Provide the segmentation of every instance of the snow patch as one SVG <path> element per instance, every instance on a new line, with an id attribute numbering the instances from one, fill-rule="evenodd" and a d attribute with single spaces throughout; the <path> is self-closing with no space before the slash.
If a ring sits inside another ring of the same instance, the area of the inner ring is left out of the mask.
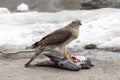
<path id="1" fill-rule="evenodd" d="M 23 3 L 21 3 L 17 8 L 17 10 L 21 12 L 28 11 L 29 11 L 29 8 L 27 4 Z"/>
<path id="2" fill-rule="evenodd" d="M 79 36 L 76 40 L 72 41 L 68 46 L 67 44 L 67 48 L 71 50 L 80 51 L 85 45 L 92 44 L 96 44 L 98 48 L 110 48 L 108 47 L 120 48 L 119 43 L 120 45 L 120 22 L 119 24 L 120 18 L 120 9 L 106 8 L 102 8 L 104 9 L 90 10 L 82 10 L 68 11 L 54 12 L 56 13 L 50 12 L 24 12 L 20 13 L 16 12 L 17 13 L 4 14 L 1 16 L 0 17 L 0 43 L 1 51 L 3 51 L 8 50 L 6 51 L 15 50 L 21 50 L 31 46 L 33 43 L 39 40 L 44 36 L 55 30 L 63 27 L 75 19 L 80 19 L 82 22 L 82 26 L 80 26 L 80 29 Z"/>
<path id="3" fill-rule="evenodd" d="M 10 11 L 6 8 L 0 8 L 0 15 L 5 14 L 10 14 Z"/>
<path id="4" fill-rule="evenodd" d="M 114 38 L 109 41 L 107 41 L 100 45 L 99 48 L 116 48 L 120 49 L 120 37 L 116 37 Z"/>

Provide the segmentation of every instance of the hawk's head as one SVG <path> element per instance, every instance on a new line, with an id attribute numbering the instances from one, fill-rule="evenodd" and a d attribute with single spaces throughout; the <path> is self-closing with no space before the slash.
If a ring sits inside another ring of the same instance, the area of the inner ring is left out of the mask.
<path id="1" fill-rule="evenodd" d="M 65 27 L 68 28 L 73 28 L 78 29 L 80 25 L 82 25 L 80 20 L 76 19 L 74 20 Z"/>
<path id="2" fill-rule="evenodd" d="M 72 21 L 72 24 L 81 25 L 82 25 L 80 20 L 76 19 Z"/>

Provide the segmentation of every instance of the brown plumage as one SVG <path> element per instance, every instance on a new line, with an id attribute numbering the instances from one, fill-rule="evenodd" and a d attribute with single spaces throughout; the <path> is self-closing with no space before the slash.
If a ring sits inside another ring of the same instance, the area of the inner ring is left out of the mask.
<path id="1" fill-rule="evenodd" d="M 55 45 L 58 45 L 66 41 L 68 40 L 66 39 L 68 39 L 72 36 L 72 32 L 71 34 L 70 30 L 62 28 L 63 29 L 57 30 L 56 31 L 51 33 L 52 34 L 49 34 L 41 39 L 41 40 L 32 45 L 32 48 L 35 48 L 41 46 Z"/>
<path id="2" fill-rule="evenodd" d="M 53 47 L 51 48 L 56 47 L 57 47 L 61 50 L 61 54 L 62 52 L 66 58 L 67 57 L 70 61 L 70 59 L 67 53 L 66 52 L 66 45 L 70 42 L 78 37 L 79 33 L 79 26 L 81 25 L 81 21 L 79 20 L 75 20 L 73 21 L 69 24 L 63 28 L 57 30 L 51 33 L 44 37 L 39 41 L 33 44 L 32 47 L 33 48 L 37 49 L 36 50 L 36 52 L 34 56 L 32 56 L 32 58 L 28 61 L 29 62 L 24 65 L 27 67 L 41 52 L 47 47 Z"/>

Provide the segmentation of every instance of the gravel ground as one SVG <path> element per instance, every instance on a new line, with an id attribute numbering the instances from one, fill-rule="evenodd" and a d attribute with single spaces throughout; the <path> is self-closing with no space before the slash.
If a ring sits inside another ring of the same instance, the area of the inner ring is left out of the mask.
<path id="1" fill-rule="evenodd" d="M 72 71 L 65 70 L 53 68 L 43 67 L 37 67 L 25 68 L 24 65 L 29 59 L 28 58 L 26 59 L 0 59 L 0 80 L 120 80 L 120 60 L 114 61 L 97 61 L 93 60 L 93 64 L 96 66 L 88 70 Z M 37 60 L 43 61 L 41 60 L 46 60 L 44 59 L 36 59 L 32 64 L 36 63 L 37 62 L 39 61 Z"/>

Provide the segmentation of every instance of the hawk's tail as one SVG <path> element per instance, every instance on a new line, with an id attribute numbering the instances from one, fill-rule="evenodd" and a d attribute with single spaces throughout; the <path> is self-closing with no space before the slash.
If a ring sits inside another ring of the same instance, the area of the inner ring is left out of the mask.
<path id="1" fill-rule="evenodd" d="M 33 49 L 37 47 L 39 47 L 39 42 L 40 41 L 36 42 L 30 47 Z"/>

